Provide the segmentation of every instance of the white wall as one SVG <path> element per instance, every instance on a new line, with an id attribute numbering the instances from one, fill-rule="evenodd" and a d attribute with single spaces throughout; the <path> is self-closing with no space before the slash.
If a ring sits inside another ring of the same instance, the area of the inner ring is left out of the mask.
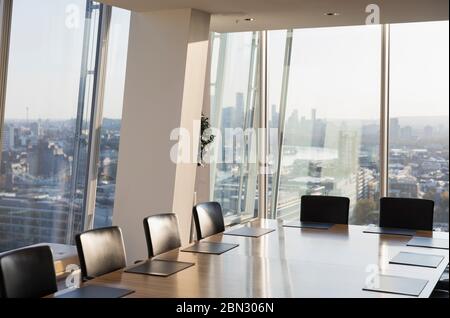
<path id="1" fill-rule="evenodd" d="M 199 121 L 202 108 L 207 60 L 210 15 L 190 8 L 146 13 L 132 13 L 131 20 L 127 68 L 116 193 L 113 223 L 122 228 L 129 261 L 145 258 L 147 252 L 142 222 L 143 218 L 149 215 L 167 212 L 174 212 L 178 214 L 183 244 L 187 242 L 189 237 L 196 170 L 196 163 L 176 164 L 170 160 L 170 150 L 176 142 L 169 139 L 171 131 L 175 128 L 184 127 L 192 133 L 194 120 Z"/>

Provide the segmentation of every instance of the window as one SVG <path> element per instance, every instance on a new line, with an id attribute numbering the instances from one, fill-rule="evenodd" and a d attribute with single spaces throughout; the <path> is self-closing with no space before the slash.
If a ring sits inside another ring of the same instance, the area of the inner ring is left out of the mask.
<path id="1" fill-rule="evenodd" d="M 75 233 L 83 230 L 84 218 L 83 212 L 85 179 L 87 166 L 87 146 L 90 111 L 90 103 L 92 99 L 99 14 L 99 4 L 83 0 L 42 0 L 38 2 L 29 0 L 15 0 L 13 5 L 6 98 L 5 117 L 2 129 L 2 145 L 0 179 L 0 252 L 40 242 L 59 243 L 71 242 Z"/>
<path id="2" fill-rule="evenodd" d="M 222 138 L 216 138 L 212 156 L 215 161 L 211 166 L 211 199 L 220 203 L 228 223 L 255 216 L 257 209 L 257 188 L 256 135 L 254 130 L 258 124 L 258 56 L 258 50 L 259 40 L 257 32 L 243 32 L 241 33 L 213 34 L 212 70 L 211 75 L 211 115 L 212 127 L 216 127 Z"/>
<path id="3" fill-rule="evenodd" d="M 448 92 L 449 80 L 449 28 L 448 21 L 443 22 L 435 22 L 400 24 L 391 24 L 390 90 L 389 174 L 389 195 L 397 197 L 424 198 L 434 200 L 435 204 L 434 227 L 448 232 L 449 210 L 449 98 Z"/>
<path id="4" fill-rule="evenodd" d="M 448 84 L 448 21 L 437 22 L 394 24 L 390 26 L 389 136 L 388 181 L 380 168 L 381 70 L 382 26 L 361 26 L 267 31 L 267 107 L 269 135 L 269 148 L 268 153 L 270 171 L 266 196 L 269 203 L 269 216 L 273 218 L 294 219 L 299 217 L 301 196 L 306 194 L 347 196 L 351 199 L 350 224 L 377 224 L 382 180 L 387 181 L 389 196 L 432 199 L 435 203 L 434 229 L 448 231 L 449 161 Z M 228 99 L 242 88 L 236 88 L 242 81 L 241 71 L 247 69 L 248 57 L 242 52 L 233 56 L 233 65 L 240 65 L 230 72 L 225 52 L 220 59 L 216 44 L 212 74 L 233 84 L 228 86 L 216 81 L 213 107 L 217 112 L 226 105 L 219 101 L 226 95 Z M 240 202 L 245 196 L 245 192 L 232 197 L 220 187 L 224 180 L 215 176 L 215 187 L 214 197 L 226 204 Z M 240 40 L 242 48 L 246 40 L 243 34 L 221 34 L 220 39 L 232 40 L 234 49 Z M 223 165 L 217 169 L 222 176 L 231 176 L 242 167 L 234 165 Z M 242 126 L 235 122 L 234 127 Z"/>
<path id="5" fill-rule="evenodd" d="M 118 158 L 123 100 L 127 54 L 130 17 L 130 11 L 125 10 L 113 7 L 112 12 L 108 49 L 107 69 L 104 98 L 103 113 L 103 120 L 100 141 L 100 150 L 95 212 L 94 227 L 102 227 L 112 225 L 112 216 L 113 212 Z"/>
<path id="6" fill-rule="evenodd" d="M 377 26 L 348 27 L 293 30 L 292 55 L 287 96 L 286 114 L 280 171 L 280 181 L 278 194 L 277 217 L 284 219 L 295 219 L 299 217 L 299 207 L 301 196 L 311 194 L 348 196 L 351 200 L 350 222 L 360 224 L 372 223 L 375 219 L 379 194 L 379 136 L 381 27 Z"/>

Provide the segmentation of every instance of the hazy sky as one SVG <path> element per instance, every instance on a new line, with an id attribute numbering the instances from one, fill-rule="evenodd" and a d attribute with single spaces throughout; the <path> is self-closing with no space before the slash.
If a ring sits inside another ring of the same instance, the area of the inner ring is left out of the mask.
<path id="1" fill-rule="evenodd" d="M 44 0 L 36 1 L 14 0 L 6 111 L 6 119 L 25 118 L 28 106 L 30 119 L 48 119 L 73 118 L 76 114 L 78 95 L 84 20 L 85 0 Z M 288 114 L 297 109 L 300 115 L 309 117 L 312 108 L 317 108 L 319 118 L 376 119 L 379 115 L 380 67 L 380 26 L 348 27 L 294 30 L 294 36 L 287 106 Z M 448 91 L 449 79 L 449 27 L 448 22 L 439 22 L 391 25 L 391 116 L 435 116 L 448 115 L 449 95 Z M 121 118 L 129 22 L 129 13 L 115 8 L 113 15 L 105 99 L 104 116 L 110 118 Z M 230 41 L 227 53 L 230 63 L 226 68 L 224 106 L 234 106 L 236 92 L 246 92 L 250 54 L 251 32 L 233 35 L 234 41 Z M 269 39 L 269 103 L 279 105 L 286 31 L 270 31 Z M 79 20 L 73 20 L 74 6 L 79 10 Z"/>
<path id="2" fill-rule="evenodd" d="M 437 22 L 391 25 L 391 107 L 390 112 L 391 116 L 421 116 L 425 115 L 438 116 L 449 114 L 449 25 L 447 20 L 446 22 Z"/>
<path id="3" fill-rule="evenodd" d="M 294 30 L 287 107 L 288 116 L 294 109 L 302 116 L 310 117 L 312 107 L 316 108 L 319 117 L 326 118 L 357 119 L 375 119 L 379 117 L 380 94 L 381 26 L 354 26 L 347 27 Z M 449 64 L 448 22 L 439 22 L 417 23 L 391 25 L 391 116 L 437 116 L 448 115 L 449 95 L 448 91 L 449 79 Z M 234 66 L 226 73 L 224 106 L 234 106 L 235 92 L 247 90 L 250 34 L 236 34 L 228 44 L 229 63 Z M 286 37 L 286 31 L 270 31 L 269 36 L 269 45 L 268 49 L 269 103 L 279 106 Z"/>
<path id="4" fill-rule="evenodd" d="M 72 118 L 76 117 L 80 77 L 82 42 L 83 44 L 85 0 L 43 0 L 37 1 L 15 0 L 13 9 L 6 108 L 6 119 L 26 118 L 27 107 L 30 119 L 51 119 Z M 108 66 L 108 75 L 104 111 L 106 117 L 120 118 L 122 107 L 123 80 L 125 69 L 129 22 L 129 12 L 119 9 L 113 9 Z"/>

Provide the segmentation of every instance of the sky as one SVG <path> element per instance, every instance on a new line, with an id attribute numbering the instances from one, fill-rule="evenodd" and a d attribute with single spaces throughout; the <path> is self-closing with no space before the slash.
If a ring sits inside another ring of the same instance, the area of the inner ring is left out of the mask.
<path id="1" fill-rule="evenodd" d="M 80 77 L 82 44 L 83 44 L 85 0 L 42 0 L 38 1 L 20 0 L 15 0 L 13 9 L 6 103 L 5 119 L 25 119 L 28 113 L 28 119 L 64 119 L 76 117 Z M 110 118 L 120 118 L 122 110 L 123 88 L 125 72 L 130 12 L 120 9 L 114 8 L 112 18 L 108 57 L 108 62 L 104 109 L 104 116 Z"/>
<path id="2" fill-rule="evenodd" d="M 42 0 L 38 1 L 14 0 L 6 107 L 6 119 L 22 119 L 27 117 L 31 119 L 63 119 L 75 117 L 77 107 L 83 35 L 85 0 Z M 294 30 L 291 65 L 288 90 L 287 115 L 297 110 L 300 116 L 310 117 L 311 109 L 316 108 L 320 118 L 377 119 L 379 115 L 381 26 L 353 26 L 345 27 Z M 391 25 L 391 116 L 437 116 L 448 115 L 449 56 L 448 25 L 448 21 Z M 104 114 L 108 118 L 121 118 L 129 25 L 129 12 L 114 8 L 109 48 Z M 248 66 L 250 58 L 251 32 L 233 34 L 227 51 L 228 61 L 225 77 L 224 98 L 224 107 L 235 105 L 236 92 L 247 92 Z M 269 31 L 268 76 L 269 104 L 279 105 L 284 56 L 286 31 Z"/>
<path id="3" fill-rule="evenodd" d="M 287 102 L 287 116 L 296 109 L 300 115 L 310 119 L 311 111 L 314 107 L 321 118 L 370 120 L 379 118 L 380 96 L 381 26 L 352 26 L 343 27 L 294 30 Z M 448 29 L 448 21 L 441 22 L 412 23 L 391 25 L 391 84 L 390 98 L 391 116 L 448 116 L 449 54 Z M 231 106 L 235 104 L 235 92 L 247 90 L 250 34 L 235 34 L 229 41 L 228 56 L 231 70 L 226 75 L 224 106 Z M 268 38 L 268 78 L 269 104 L 279 107 L 286 38 L 286 31 L 270 31 Z M 242 42 L 247 44 L 244 48 Z"/>

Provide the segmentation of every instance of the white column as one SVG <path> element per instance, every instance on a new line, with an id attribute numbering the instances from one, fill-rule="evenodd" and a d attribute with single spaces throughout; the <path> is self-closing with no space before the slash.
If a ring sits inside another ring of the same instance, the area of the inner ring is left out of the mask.
<path id="1" fill-rule="evenodd" d="M 186 129 L 193 137 L 194 121 L 199 124 L 203 100 L 207 63 L 210 15 L 193 9 L 174 10 L 132 14 L 131 20 L 120 149 L 113 223 L 122 228 L 129 262 L 146 257 L 147 252 L 142 221 L 144 217 L 154 214 L 174 211 L 179 217 L 182 242 L 187 244 L 189 237 L 196 172 L 196 162 L 177 164 L 170 159 L 170 151 L 177 142 L 169 140 L 172 130 L 179 127 Z M 199 140 L 191 140 L 195 149 Z M 196 154 L 196 149 L 191 150 Z"/>

